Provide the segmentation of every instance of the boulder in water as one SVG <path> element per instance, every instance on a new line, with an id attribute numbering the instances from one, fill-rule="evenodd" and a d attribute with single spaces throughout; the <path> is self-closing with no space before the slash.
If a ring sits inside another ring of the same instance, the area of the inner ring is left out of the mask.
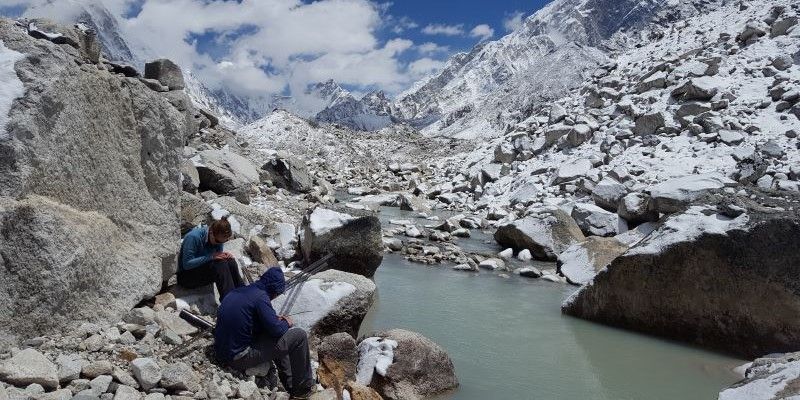
<path id="1" fill-rule="evenodd" d="M 394 350 L 393 360 L 384 377 L 377 373 L 369 386 L 377 390 L 384 399 L 421 399 L 437 395 L 453 389 L 459 385 L 452 361 L 444 349 L 429 339 L 417 333 L 401 329 L 394 329 L 370 335 L 397 342 L 397 346 Z"/>
<path id="2" fill-rule="evenodd" d="M 574 243 L 582 242 L 586 238 L 574 220 L 561 209 L 554 207 L 546 207 L 537 210 L 529 216 L 500 226 L 494 235 L 495 240 L 505 247 L 511 247 L 517 251 L 528 249 L 534 257 L 544 260 L 556 260 L 558 254 Z"/>
<path id="3" fill-rule="evenodd" d="M 579 285 L 589 282 L 595 275 L 617 257 L 623 254 L 629 248 L 615 238 L 593 237 L 589 237 L 586 241 L 569 246 L 567 249 L 558 256 L 558 272 L 566 278 L 568 283 Z"/>
<path id="4" fill-rule="evenodd" d="M 691 206 L 685 213 L 672 215 L 654 232 L 612 262 L 590 282 L 567 300 L 562 307 L 564 313 L 607 324 L 695 343 L 749 357 L 771 353 L 795 350 L 800 339 L 800 320 L 794 317 L 800 309 L 800 282 L 800 218 L 796 211 L 770 211 L 759 205 L 747 206 L 747 212 L 733 218 L 716 212 L 716 207 Z"/>
<path id="5" fill-rule="evenodd" d="M 303 219 L 304 236 L 301 245 L 306 261 L 312 262 L 329 253 L 334 257 L 327 262 L 331 268 L 363 275 L 367 277 L 372 277 L 383 259 L 383 252 L 382 233 L 379 218 L 372 213 L 362 212 L 355 214 L 356 210 L 352 210 L 353 215 L 324 208 L 317 208 Z"/>

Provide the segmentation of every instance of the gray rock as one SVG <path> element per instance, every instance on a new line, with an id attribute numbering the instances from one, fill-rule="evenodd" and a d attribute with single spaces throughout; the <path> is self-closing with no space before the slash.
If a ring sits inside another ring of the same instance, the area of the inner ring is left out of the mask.
<path id="1" fill-rule="evenodd" d="M 478 263 L 478 267 L 484 269 L 492 271 L 501 271 L 506 270 L 506 266 L 504 260 L 497 258 L 489 258 Z"/>
<path id="2" fill-rule="evenodd" d="M 602 179 L 592 190 L 592 198 L 596 205 L 609 211 L 616 212 L 618 208 L 620 200 L 629 192 L 626 186 L 609 177 Z"/>
<path id="3" fill-rule="evenodd" d="M 740 144 L 744 141 L 744 135 L 740 132 L 728 130 L 721 130 L 718 132 L 720 141 L 728 145 L 733 146 Z"/>
<path id="4" fill-rule="evenodd" d="M 584 203 L 577 203 L 573 208 L 571 215 L 581 229 L 586 235 L 607 236 L 614 236 L 620 233 L 625 233 L 628 229 L 626 221 L 614 213 L 605 210 L 592 204 Z"/>
<path id="5" fill-rule="evenodd" d="M 203 224 L 208 224 L 210 219 L 210 215 L 213 209 L 211 205 L 201 198 L 187 192 L 182 192 L 181 195 L 180 226 L 182 235 L 183 234 L 187 233 L 196 226 Z"/>
<path id="6" fill-rule="evenodd" d="M 347 214 L 327 209 L 317 208 L 303 219 L 303 228 L 304 234 L 301 246 L 306 260 L 316 260 L 329 253 L 334 255 L 328 263 L 331 268 L 363 275 L 369 277 L 373 276 L 383 258 L 383 247 L 380 221 L 374 214 L 365 212 L 354 215 Z"/>
<path id="7" fill-rule="evenodd" d="M 171 90 L 177 90 L 184 89 L 185 84 L 182 72 L 179 66 L 167 59 L 160 59 L 145 64 L 145 70 L 144 77 L 147 79 L 154 79 L 159 81 L 162 85 L 166 86 Z"/>
<path id="8" fill-rule="evenodd" d="M 93 391 L 99 395 L 107 392 L 111 383 L 113 379 L 110 375 L 102 375 L 95 378 L 90 381 L 89 385 L 92 391 Z"/>
<path id="9" fill-rule="evenodd" d="M 771 25 L 770 34 L 772 38 L 779 36 L 786 35 L 791 28 L 795 27 L 798 23 L 798 16 L 789 16 L 777 20 Z"/>
<path id="10" fill-rule="evenodd" d="M 38 384 L 48 390 L 52 390 L 57 388 L 59 384 L 58 371 L 57 367 L 41 353 L 34 349 L 29 348 L 18 352 L 9 359 L 0 362 L 0 380 L 18 386 L 26 386 L 32 384 Z"/>
<path id="11" fill-rule="evenodd" d="M 800 296 L 796 290 L 800 273 L 800 216 L 796 211 L 763 213 L 760 204 L 750 208 L 743 202 L 747 212 L 733 219 L 715 213 L 716 207 L 693 206 L 684 213 L 670 216 L 661 227 L 615 260 L 595 277 L 592 284 L 585 286 L 563 304 L 562 311 L 571 315 L 611 325 L 694 343 L 748 357 L 792 351 L 800 339 L 800 320 L 783 316 L 793 315 L 800 305 Z"/>
<path id="12" fill-rule="evenodd" d="M 745 368 L 744 379 L 719 392 L 718 400 L 735 400 L 756 398 L 760 397 L 766 399 L 790 398 L 800 395 L 800 390 L 794 385 L 800 372 L 800 353 L 795 352 L 786 354 L 770 355 L 755 359 L 752 363 L 746 364 L 739 368 Z"/>
<path id="13" fill-rule="evenodd" d="M 194 334 L 198 331 L 197 328 L 190 324 L 179 316 L 178 312 L 166 311 L 160 311 L 155 313 L 155 321 L 160 326 L 162 330 L 173 332 L 179 335 L 190 335 Z"/>
<path id="14" fill-rule="evenodd" d="M 494 161 L 500 163 L 510 163 L 514 161 L 516 157 L 516 151 L 511 143 L 504 141 L 496 146 L 494 150 Z"/>
<path id="15" fill-rule="evenodd" d="M 656 221 L 659 217 L 659 213 L 654 208 L 650 206 L 650 196 L 643 193 L 635 192 L 627 195 L 621 200 L 618 210 L 618 215 L 625 220 L 631 225 L 638 225 L 642 223 Z"/>
<path id="16" fill-rule="evenodd" d="M 772 140 L 770 140 L 763 144 L 760 148 L 761 153 L 771 158 L 781 158 L 785 155 L 785 151 L 782 146 Z"/>
<path id="17" fill-rule="evenodd" d="M 143 299 L 156 294 L 163 280 L 174 272 L 178 238 L 177 211 L 180 190 L 178 186 L 183 138 L 191 132 L 184 116 L 163 97 L 137 81 L 130 81 L 105 71 L 80 67 L 67 46 L 60 46 L 34 39 L 8 19 L 0 21 L 0 38 L 8 48 L 28 55 L 14 65 L 17 75 L 23 79 L 26 94 L 16 101 L 8 115 L 9 138 L 0 142 L 0 230 L 13 229 L 14 234 L 0 241 L 0 265 L 0 336 L 6 341 L 19 334 L 29 337 L 46 333 L 54 333 L 83 322 L 113 322 Z M 47 232 L 47 241 L 41 241 L 42 232 Z M 27 271 L 21 275 L 10 271 Z"/>
<path id="18" fill-rule="evenodd" d="M 259 183 L 259 173 L 257 169 L 250 161 L 239 155 L 229 150 L 206 150 L 199 153 L 199 162 L 195 163 L 200 179 L 199 191 L 210 190 L 217 194 L 224 195 L 228 194 L 233 195 L 238 191 L 243 190 L 249 190 L 250 187 Z"/>
<path id="19" fill-rule="evenodd" d="M 517 271 L 520 276 L 530 278 L 538 278 L 542 277 L 543 273 L 537 268 L 533 267 L 525 267 L 521 268 Z"/>
<path id="20" fill-rule="evenodd" d="M 550 109 L 548 121 L 548 124 L 552 125 L 561 122 L 567 116 L 567 112 L 564 107 L 558 104 L 553 104 Z"/>
<path id="21" fill-rule="evenodd" d="M 127 314 L 123 318 L 124 321 L 128 323 L 145 326 L 151 324 L 155 321 L 155 313 L 152 308 L 146 307 L 142 307 L 138 308 L 134 308 Z"/>
<path id="22" fill-rule="evenodd" d="M 181 165 L 182 183 L 182 187 L 183 191 L 189 193 L 196 194 L 199 188 L 200 184 L 200 178 L 197 169 L 194 165 L 194 163 L 189 160 L 184 160 Z"/>
<path id="23" fill-rule="evenodd" d="M 742 32 L 738 34 L 736 40 L 746 45 L 750 44 L 756 41 L 761 37 L 764 36 L 769 28 L 763 22 L 757 21 L 749 21 L 746 25 Z"/>
<path id="24" fill-rule="evenodd" d="M 113 370 L 113 366 L 111 362 L 107 360 L 101 360 L 86 364 L 80 372 L 82 376 L 89 379 L 93 379 L 99 376 L 104 375 L 108 375 L 112 374 Z"/>
<path id="25" fill-rule="evenodd" d="M 781 54 L 772 59 L 772 66 L 776 68 L 777 70 L 781 71 L 785 71 L 793 65 L 793 60 L 791 56 L 787 54 Z"/>
<path id="26" fill-rule="evenodd" d="M 546 260 L 555 260 L 558 254 L 571 244 L 583 241 L 585 237 L 573 219 L 563 211 L 554 207 L 536 209 L 534 214 L 522 219 L 500 226 L 494 235 L 495 240 L 505 247 L 510 247 L 516 250 L 528 249 L 535 258 Z"/>
<path id="27" fill-rule="evenodd" d="M 146 391 L 151 389 L 157 386 L 162 377 L 162 372 L 160 366 L 153 359 L 140 357 L 141 358 L 134 359 L 131 363 L 131 368 L 134 376 L 137 380 L 141 388 Z"/>
<path id="28" fill-rule="evenodd" d="M 405 194 L 400 194 L 397 198 L 397 204 L 401 210 L 419 212 L 423 212 L 430 211 L 430 207 L 426 203 L 424 199 L 416 196 Z"/>
<path id="29" fill-rule="evenodd" d="M 682 101 L 693 101 L 691 100 L 707 101 L 711 100 L 717 93 L 719 89 L 717 82 L 714 78 L 706 77 L 701 77 L 688 80 L 682 85 L 671 92 L 672 97 Z"/>
<path id="30" fill-rule="evenodd" d="M 711 190 L 735 186 L 736 182 L 717 174 L 700 174 L 698 175 L 690 175 L 671 179 L 656 185 L 650 187 L 648 191 L 651 197 L 650 204 L 651 209 L 660 213 L 672 213 L 680 211 L 690 203 Z"/>
<path id="31" fill-rule="evenodd" d="M 81 374 L 82 369 L 87 362 L 85 360 L 75 359 L 72 357 L 62 355 L 57 358 L 56 363 L 58 366 L 58 374 L 59 382 L 63 384 L 79 378 Z"/>
<path id="32" fill-rule="evenodd" d="M 655 112 L 653 113 L 643 115 L 636 119 L 635 125 L 633 129 L 633 132 L 638 135 L 650 135 L 655 134 L 658 129 L 666 126 L 667 115 L 663 112 Z"/>
<path id="33" fill-rule="evenodd" d="M 393 251 L 398 251 L 402 250 L 403 246 L 403 242 L 399 239 L 395 238 L 384 238 L 383 241 L 384 245 L 389 249 Z"/>
<path id="34" fill-rule="evenodd" d="M 297 158 L 284 153 L 279 153 L 260 168 L 263 173 L 262 179 L 266 179 L 272 181 L 275 186 L 300 193 L 307 193 L 311 191 L 313 187 L 313 182 L 309 174 L 304 162 Z"/>
<path id="35" fill-rule="evenodd" d="M 346 382 L 356 380 L 356 374 L 359 357 L 355 339 L 347 333 L 337 333 L 325 337 L 317 348 L 318 357 L 320 365 L 318 372 L 318 376 L 321 384 L 326 387 L 333 387 L 337 384 L 341 385 Z"/>
<path id="36" fill-rule="evenodd" d="M 553 184 L 557 184 L 574 180 L 586 176 L 592 168 L 591 160 L 582 158 L 580 159 L 576 159 L 566 163 L 561 164 L 553 180 Z"/>
<path id="37" fill-rule="evenodd" d="M 444 349 L 429 339 L 417 333 L 400 329 L 395 329 L 370 335 L 397 341 L 398 345 L 394 350 L 394 361 L 389 367 L 385 377 L 376 374 L 370 386 L 378 392 L 384 399 L 419 399 L 431 397 L 455 388 L 459 385 L 452 361 Z"/>
<path id="38" fill-rule="evenodd" d="M 175 391 L 186 390 L 194 392 L 200 390 L 200 379 L 191 366 L 182 362 L 175 362 L 177 363 L 170 364 L 163 368 L 160 382 L 160 386 L 166 389 Z"/>
<path id="39" fill-rule="evenodd" d="M 113 400 L 140 400 L 142 397 L 141 393 L 139 393 L 137 389 L 126 385 L 119 385 L 116 390 Z"/>

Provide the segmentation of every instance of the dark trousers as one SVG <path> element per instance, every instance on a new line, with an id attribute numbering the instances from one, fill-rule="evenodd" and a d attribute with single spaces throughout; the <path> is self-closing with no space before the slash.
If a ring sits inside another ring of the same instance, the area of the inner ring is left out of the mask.
<path id="1" fill-rule="evenodd" d="M 210 284 L 215 283 L 220 296 L 220 302 L 228 292 L 244 285 L 235 259 L 225 259 L 221 260 L 213 260 L 196 268 L 177 272 L 177 281 L 180 286 L 191 289 Z"/>
<path id="2" fill-rule="evenodd" d="M 278 339 L 265 335 L 259 336 L 252 345 L 240 353 L 230 362 L 230 366 L 241 371 L 245 372 L 249 369 L 257 368 L 265 370 L 272 369 L 273 360 L 277 366 L 279 375 L 284 388 L 291 394 L 302 394 L 311 389 L 314 383 L 311 368 L 307 334 L 302 328 L 292 327 L 283 336 Z"/>

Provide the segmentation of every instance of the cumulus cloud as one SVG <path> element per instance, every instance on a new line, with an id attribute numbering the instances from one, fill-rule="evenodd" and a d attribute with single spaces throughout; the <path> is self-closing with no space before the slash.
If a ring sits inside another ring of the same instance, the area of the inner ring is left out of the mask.
<path id="1" fill-rule="evenodd" d="M 417 50 L 422 54 L 428 55 L 439 54 L 445 54 L 450 52 L 450 48 L 447 46 L 442 46 L 437 44 L 433 42 L 427 42 L 417 46 Z"/>
<path id="2" fill-rule="evenodd" d="M 474 27 L 470 32 L 470 36 L 478 38 L 482 41 L 484 41 L 494 36 L 494 30 L 489 25 L 485 24 L 481 24 Z"/>
<path id="3" fill-rule="evenodd" d="M 412 41 L 400 37 L 386 41 L 377 38 L 379 30 L 401 33 L 419 26 L 407 17 L 397 18 L 386 15 L 386 5 L 366 0 L 322 0 L 311 2 L 300 0 L 250 0 L 232 1 L 174 0 L 0 0 L 0 4 L 11 2 L 28 7 L 25 13 L 66 17 L 65 9 L 101 3 L 116 16 L 127 37 L 140 44 L 134 47 L 148 49 L 142 53 L 146 58 L 167 57 L 190 69 L 213 89 L 224 87 L 241 96 L 303 91 L 309 84 L 330 79 L 356 88 L 378 88 L 393 92 L 400 91 L 412 83 L 423 71 L 433 68 L 432 47 L 426 45 L 427 52 L 416 52 L 400 57 L 411 49 L 417 49 Z"/>
<path id="4" fill-rule="evenodd" d="M 521 11 L 516 11 L 506 16 L 503 21 L 503 25 L 506 31 L 510 32 L 514 31 L 519 28 L 523 25 L 525 13 Z"/>
<path id="5" fill-rule="evenodd" d="M 459 36 L 461 36 L 465 34 L 464 28 L 463 24 L 454 25 L 438 24 L 429 24 L 422 29 L 422 33 L 429 35 Z"/>

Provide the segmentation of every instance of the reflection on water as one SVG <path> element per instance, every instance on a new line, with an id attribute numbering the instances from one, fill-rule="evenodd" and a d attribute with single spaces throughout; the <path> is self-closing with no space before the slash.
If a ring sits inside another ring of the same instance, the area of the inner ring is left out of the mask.
<path id="1" fill-rule="evenodd" d="M 462 399 L 546 399 L 670 400 L 715 399 L 721 389 L 738 380 L 730 370 L 744 361 L 682 345 L 563 316 L 559 308 L 561 301 L 575 288 L 546 282 L 516 277 L 502 278 L 486 273 L 466 273 L 454 271 L 445 266 L 429 267 L 407 262 L 400 255 L 388 255 L 374 277 L 379 288 L 377 302 L 362 326 L 362 334 L 377 329 L 403 328 L 419 332 L 443 346 L 454 361 L 462 387 L 445 398 Z"/>

